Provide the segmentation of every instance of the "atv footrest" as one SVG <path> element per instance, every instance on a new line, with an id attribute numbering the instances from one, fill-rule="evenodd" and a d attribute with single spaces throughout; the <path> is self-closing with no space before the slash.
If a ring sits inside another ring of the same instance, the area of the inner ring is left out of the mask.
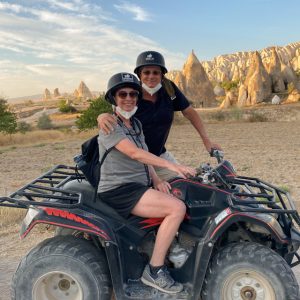
<path id="1" fill-rule="evenodd" d="M 125 289 L 126 296 L 130 299 L 137 299 L 141 300 L 148 299 L 157 299 L 155 300 L 164 299 L 188 299 L 189 295 L 187 288 L 184 288 L 182 292 L 175 294 L 174 295 L 161 292 L 156 289 L 153 288 L 144 284 L 139 280 L 129 280 L 127 285 Z"/>

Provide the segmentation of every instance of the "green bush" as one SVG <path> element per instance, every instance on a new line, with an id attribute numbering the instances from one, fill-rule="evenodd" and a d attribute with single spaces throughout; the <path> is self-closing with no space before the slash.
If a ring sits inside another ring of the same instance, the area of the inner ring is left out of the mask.
<path id="1" fill-rule="evenodd" d="M 53 125 L 48 115 L 44 113 L 43 113 L 41 117 L 38 120 L 37 127 L 40 129 L 49 129 L 53 128 Z"/>
<path id="2" fill-rule="evenodd" d="M 16 117 L 14 113 L 10 111 L 8 104 L 7 106 L 7 101 L 1 98 L 0 99 L 0 132 L 2 132 L 5 134 L 12 134 L 16 132 L 17 130 L 17 124 Z"/>
<path id="3" fill-rule="evenodd" d="M 24 134 L 32 129 L 30 124 L 23 121 L 19 122 L 17 127 L 17 131 L 22 132 L 20 133 Z"/>
<path id="4" fill-rule="evenodd" d="M 221 86 L 224 90 L 229 91 L 233 89 L 236 89 L 238 87 L 239 81 L 237 80 L 235 81 L 225 81 L 221 83 Z"/>
<path id="5" fill-rule="evenodd" d="M 65 113 L 71 113 L 76 112 L 76 109 L 65 100 L 61 100 L 59 103 L 58 107 L 60 112 Z"/>
<path id="6" fill-rule="evenodd" d="M 91 101 L 90 104 L 89 108 L 83 112 L 81 116 L 76 120 L 76 124 L 79 129 L 81 130 L 85 130 L 97 127 L 97 116 L 103 113 L 111 113 L 112 111 L 112 106 L 105 100 L 103 95 L 98 98 L 94 100 Z"/>

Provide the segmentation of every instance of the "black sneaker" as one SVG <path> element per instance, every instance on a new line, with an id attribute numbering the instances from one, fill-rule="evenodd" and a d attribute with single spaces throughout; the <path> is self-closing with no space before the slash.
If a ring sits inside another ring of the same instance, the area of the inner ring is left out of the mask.
<path id="1" fill-rule="evenodd" d="M 175 282 L 173 278 L 170 275 L 165 265 L 164 267 L 163 267 L 158 271 L 156 276 L 154 277 L 151 273 L 149 265 L 146 265 L 142 275 L 141 280 L 144 284 L 152 287 L 169 294 L 175 294 L 180 292 L 183 290 L 183 286 L 181 283 Z"/>

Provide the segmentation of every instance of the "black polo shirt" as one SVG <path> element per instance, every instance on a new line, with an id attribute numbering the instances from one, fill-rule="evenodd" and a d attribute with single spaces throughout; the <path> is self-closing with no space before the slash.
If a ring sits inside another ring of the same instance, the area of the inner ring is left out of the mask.
<path id="1" fill-rule="evenodd" d="M 165 146 L 166 141 L 168 137 L 173 120 L 174 116 L 174 111 L 181 111 L 185 109 L 190 106 L 190 105 L 187 99 L 179 89 L 174 85 L 176 97 L 173 101 L 163 87 L 158 91 L 157 101 L 154 103 L 145 99 L 139 100 L 138 105 L 138 109 L 135 115 L 135 117 L 139 119 L 142 124 L 146 143 L 150 152 L 158 156 L 166 151 Z"/>

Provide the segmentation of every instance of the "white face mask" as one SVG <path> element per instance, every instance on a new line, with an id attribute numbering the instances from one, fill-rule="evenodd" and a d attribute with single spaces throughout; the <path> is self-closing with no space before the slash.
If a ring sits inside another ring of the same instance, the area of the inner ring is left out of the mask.
<path id="1" fill-rule="evenodd" d="M 116 106 L 115 109 L 115 111 L 125 118 L 125 119 L 129 120 L 136 112 L 138 108 L 137 106 L 134 107 L 132 111 L 126 111 L 122 109 L 118 106 Z"/>
<path id="2" fill-rule="evenodd" d="M 161 82 L 160 84 L 159 82 L 155 87 L 151 88 L 149 87 L 144 83 L 142 83 L 142 86 L 151 96 L 157 92 L 162 86 Z"/>

